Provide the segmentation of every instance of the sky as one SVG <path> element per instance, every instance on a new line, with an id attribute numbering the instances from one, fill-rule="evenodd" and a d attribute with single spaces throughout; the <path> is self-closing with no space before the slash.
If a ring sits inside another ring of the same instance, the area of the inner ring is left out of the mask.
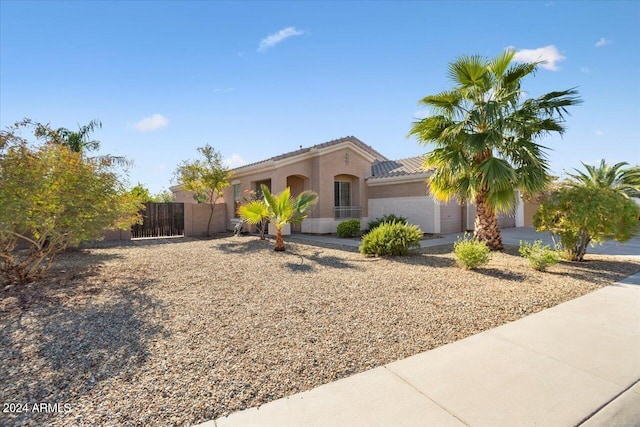
<path id="1" fill-rule="evenodd" d="M 561 176 L 584 163 L 596 164 L 600 161 L 640 163 L 640 1 L 437 2 L 329 1 L 324 2 L 118 1 L 24 1 L 0 0 L 0 129 L 26 117 L 57 127 L 76 128 L 98 118 L 104 126 L 92 135 L 101 142 L 100 154 L 124 155 L 135 163 L 129 170 L 129 185 L 141 183 L 155 193 L 176 184 L 173 173 L 180 162 L 198 158 L 197 148 L 209 144 L 221 153 L 231 168 L 352 134 L 392 160 L 424 154 L 431 149 L 406 136 L 415 120 L 428 114 L 417 102 L 424 97 L 453 87 L 447 76 L 447 65 L 461 55 L 472 54 L 493 57 L 511 47 L 520 61 L 547 60 L 522 86 L 529 96 L 577 87 L 584 104 L 571 108 L 564 136 L 548 136 L 539 143 L 548 147 L 552 173 Z"/>

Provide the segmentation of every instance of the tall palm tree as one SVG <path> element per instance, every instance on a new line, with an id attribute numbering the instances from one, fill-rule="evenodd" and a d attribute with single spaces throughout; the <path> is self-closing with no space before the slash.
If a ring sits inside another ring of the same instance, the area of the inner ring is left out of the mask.
<path id="1" fill-rule="evenodd" d="M 284 226 L 289 223 L 294 224 L 299 224 L 307 217 L 317 202 L 318 198 L 317 192 L 309 191 L 304 191 L 295 198 L 291 197 L 289 186 L 278 195 L 272 195 L 267 186 L 263 184 L 261 188 L 267 210 L 269 222 L 273 224 L 276 229 L 276 239 L 274 251 L 285 251 L 285 246 L 281 231 Z"/>
<path id="2" fill-rule="evenodd" d="M 430 108 L 431 115 L 414 123 L 408 136 L 416 136 L 420 144 L 432 144 L 436 147 L 425 156 L 424 170 L 434 170 L 428 181 L 431 193 L 437 200 L 446 202 L 455 197 L 460 202 L 474 202 L 477 208 L 473 235 L 494 250 L 502 249 L 502 240 L 497 224 L 497 212 L 512 212 L 516 204 L 516 189 L 534 195 L 550 182 L 546 148 L 535 141 L 554 132 L 563 134 L 566 108 L 581 102 L 575 89 L 551 92 L 536 98 L 527 98 L 521 87 L 522 80 L 535 72 L 540 63 L 514 63 L 514 50 L 507 50 L 492 60 L 479 56 L 462 56 L 449 65 L 448 75 L 454 83 L 453 89 L 423 98 L 419 103 Z"/>
<path id="3" fill-rule="evenodd" d="M 100 120 L 95 119 L 83 126 L 78 125 L 79 127 L 78 131 L 72 131 L 66 128 L 60 128 L 53 130 L 42 124 L 36 124 L 36 137 L 45 137 L 56 143 L 60 144 L 67 147 L 72 151 L 84 154 L 88 151 L 95 151 L 100 149 L 100 141 L 91 138 L 91 135 L 98 129 L 102 129 L 102 124 Z M 116 164 L 122 166 L 128 166 L 132 163 L 122 156 L 104 155 L 98 156 L 88 157 L 88 159 L 109 164 Z M 27 118 L 27 122 L 32 123 Z"/>
<path id="4" fill-rule="evenodd" d="M 587 173 L 574 169 L 578 174 L 568 174 L 569 178 L 568 183 L 572 187 L 583 186 L 599 188 L 609 188 L 629 198 L 633 197 L 640 198 L 640 166 L 636 165 L 625 169 L 621 169 L 630 164 L 626 162 L 620 162 L 613 165 L 608 165 L 604 159 L 602 159 L 599 166 L 592 166 L 581 162 Z"/>

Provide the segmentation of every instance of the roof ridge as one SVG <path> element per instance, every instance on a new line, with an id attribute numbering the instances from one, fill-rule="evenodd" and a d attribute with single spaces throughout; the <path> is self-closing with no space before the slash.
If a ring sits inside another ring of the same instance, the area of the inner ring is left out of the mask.
<path id="1" fill-rule="evenodd" d="M 237 170 L 263 163 L 280 160 L 309 152 L 314 149 L 324 148 L 344 142 L 352 142 L 354 143 L 375 156 L 385 159 L 384 161 L 388 160 L 386 157 L 370 146 L 366 144 L 355 136 L 349 135 L 321 143 L 308 147 L 295 150 L 270 157 L 266 159 L 240 166 L 231 170 Z"/>

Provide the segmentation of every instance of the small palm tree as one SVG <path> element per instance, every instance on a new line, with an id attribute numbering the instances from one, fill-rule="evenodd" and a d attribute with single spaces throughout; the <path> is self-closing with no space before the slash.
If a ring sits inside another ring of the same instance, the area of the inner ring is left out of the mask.
<path id="1" fill-rule="evenodd" d="M 276 229 L 276 239 L 274 251 L 285 251 L 285 246 L 281 230 L 287 224 L 299 224 L 308 216 L 317 202 L 318 198 L 317 192 L 309 191 L 305 191 L 301 193 L 295 198 L 291 197 L 289 187 L 277 195 L 272 195 L 267 187 L 263 184 L 261 188 L 264 198 L 264 203 L 267 207 L 268 219 Z"/>
<path id="2" fill-rule="evenodd" d="M 260 235 L 260 240 L 264 240 L 265 229 L 266 223 L 269 217 L 269 209 L 264 200 L 252 200 L 238 208 L 238 215 L 246 222 L 253 225 L 259 225 Z"/>
<path id="3" fill-rule="evenodd" d="M 497 223 L 497 212 L 511 212 L 516 206 L 515 189 L 532 195 L 544 189 L 550 181 L 545 147 L 535 142 L 546 135 L 564 132 L 564 115 L 567 107 L 581 103 L 574 89 L 551 92 L 536 98 L 526 98 L 521 85 L 523 79 L 535 72 L 539 63 L 513 64 L 515 51 L 507 50 L 496 58 L 490 59 L 479 56 L 464 56 L 449 65 L 449 76 L 455 85 L 453 89 L 423 98 L 420 103 L 431 108 L 432 115 L 414 123 L 409 135 L 415 135 L 421 144 L 433 144 L 435 148 L 426 155 L 424 169 L 434 171 L 428 180 L 431 193 L 436 199 L 445 202 L 455 197 L 461 202 L 473 202 L 477 206 L 473 237 L 487 243 L 492 250 L 502 250 L 502 242 Z"/>
<path id="4" fill-rule="evenodd" d="M 569 174 L 568 185 L 575 187 L 582 186 L 600 188 L 609 188 L 623 195 L 628 198 L 640 198 L 640 166 L 636 165 L 622 170 L 622 167 L 630 165 L 626 162 L 621 162 L 612 166 L 608 164 L 602 159 L 599 166 L 593 166 L 582 163 L 587 173 L 574 169 L 578 174 Z"/>

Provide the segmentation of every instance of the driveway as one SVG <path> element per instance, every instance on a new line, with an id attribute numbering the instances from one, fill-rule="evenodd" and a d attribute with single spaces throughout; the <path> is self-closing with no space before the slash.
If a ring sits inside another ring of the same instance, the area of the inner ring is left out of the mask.
<path id="1" fill-rule="evenodd" d="M 634 258 L 640 258 L 640 237 L 636 236 L 629 241 L 624 243 L 620 243 L 613 241 L 608 241 L 603 244 L 588 248 L 587 254 L 595 254 L 624 256 Z M 536 232 L 533 227 L 519 227 L 517 228 L 509 228 L 501 230 L 502 237 L 504 245 L 518 246 L 520 240 L 532 242 L 536 240 L 542 240 L 544 244 L 554 245 L 549 232 Z M 360 244 L 359 240 L 346 239 L 331 236 L 300 234 L 294 234 L 286 238 L 311 244 L 315 243 L 330 244 L 338 248 L 343 247 L 348 247 L 357 248 Z M 457 238 L 463 236 L 463 232 L 443 235 L 439 238 L 427 239 L 421 241 L 419 245 L 423 248 L 437 246 L 447 244 L 451 244 L 457 240 Z"/>
<path id="2" fill-rule="evenodd" d="M 613 241 L 608 241 L 601 245 L 587 248 L 587 254 L 620 255 L 625 256 L 640 257 L 640 237 L 637 236 L 624 243 L 620 243 Z M 528 241 L 542 240 L 544 243 L 552 245 L 553 243 L 549 232 L 536 232 L 534 228 L 530 227 L 521 227 L 519 228 L 512 228 L 501 230 L 504 245 L 519 245 L 519 240 Z"/>

